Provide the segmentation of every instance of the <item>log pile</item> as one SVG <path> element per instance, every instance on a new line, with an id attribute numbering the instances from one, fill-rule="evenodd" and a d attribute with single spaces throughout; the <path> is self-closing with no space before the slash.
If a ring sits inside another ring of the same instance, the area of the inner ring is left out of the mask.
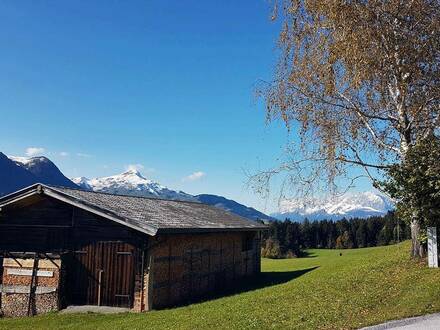
<path id="1" fill-rule="evenodd" d="M 2 298 L 3 310 L 4 316 L 9 317 L 18 317 L 27 316 L 28 305 L 28 301 L 29 295 L 22 293 L 3 293 L 3 300 Z M 33 307 L 34 314 L 41 314 L 49 312 L 58 310 L 58 292 L 54 292 L 50 293 L 40 293 L 36 294 L 35 298 L 35 302 L 32 307 Z"/>
<path id="2" fill-rule="evenodd" d="M 33 315 L 45 313 L 59 309 L 59 293 L 60 279 L 61 259 L 52 260 L 46 259 L 39 259 L 38 266 L 35 271 L 35 279 L 36 289 L 34 295 L 30 294 L 31 290 L 33 259 L 28 258 L 24 259 L 14 258 L 4 258 L 3 263 L 3 273 L 1 291 L 2 292 L 1 305 L 2 312 L 4 316 L 11 317 L 27 316 L 29 311 L 31 315 Z"/>

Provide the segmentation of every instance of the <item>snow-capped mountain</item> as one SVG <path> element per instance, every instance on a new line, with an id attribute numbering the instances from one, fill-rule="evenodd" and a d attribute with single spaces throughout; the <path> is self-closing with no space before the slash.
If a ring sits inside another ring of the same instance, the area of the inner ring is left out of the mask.
<path id="1" fill-rule="evenodd" d="M 84 178 L 86 177 L 73 178 L 72 181 L 82 188 L 85 189 L 100 192 L 138 196 L 152 197 L 177 200 L 195 201 L 196 199 L 191 195 L 181 191 L 172 190 L 142 176 L 140 172 L 136 170 L 129 170 L 121 174 L 107 177 L 90 179 Z"/>
<path id="2" fill-rule="evenodd" d="M 76 177 L 78 178 L 73 178 L 71 179 L 72 181 L 73 182 L 81 188 L 87 190 L 93 190 L 91 185 L 89 183 L 91 180 L 85 177 Z"/>
<path id="3" fill-rule="evenodd" d="M 394 209 L 393 202 L 385 196 L 377 192 L 369 191 L 357 193 L 349 193 L 339 196 L 322 199 L 302 200 L 298 199 L 290 200 L 285 200 L 280 203 L 280 212 L 271 215 L 274 217 L 283 220 L 287 218 L 294 220 L 302 220 L 306 218 L 310 220 L 330 219 L 335 220 L 343 218 L 353 218 L 355 217 L 364 218 L 372 216 L 381 216 Z"/>
<path id="4" fill-rule="evenodd" d="M 53 162 L 46 157 L 42 156 L 36 157 L 20 157 L 8 156 L 10 160 L 12 160 L 17 165 L 31 173 L 35 178 L 35 182 L 52 185 L 74 188 L 78 188 L 78 186 L 76 185 L 63 174 Z"/>
<path id="5" fill-rule="evenodd" d="M 42 183 L 51 185 L 55 185 L 74 188 L 79 188 L 74 183 L 64 176 L 54 163 L 45 157 L 33 157 L 29 158 L 25 157 L 19 157 L 7 156 L 0 152 L 0 196 L 7 194 L 26 187 L 35 183 Z"/>
<path id="6" fill-rule="evenodd" d="M 0 152 L 0 196 L 10 193 L 23 188 L 32 184 L 36 182 L 37 178 L 31 173 L 27 170 L 18 165 L 4 154 Z"/>
<path id="7" fill-rule="evenodd" d="M 134 170 L 130 170 L 121 174 L 112 176 L 92 179 L 81 177 L 74 178 L 71 180 L 83 189 L 109 193 L 168 199 L 190 201 L 195 201 L 220 208 L 252 220 L 260 220 L 269 221 L 274 219 L 254 209 L 221 196 L 205 194 L 194 196 L 181 191 L 172 190 L 158 183 L 143 177 L 139 171 Z"/>

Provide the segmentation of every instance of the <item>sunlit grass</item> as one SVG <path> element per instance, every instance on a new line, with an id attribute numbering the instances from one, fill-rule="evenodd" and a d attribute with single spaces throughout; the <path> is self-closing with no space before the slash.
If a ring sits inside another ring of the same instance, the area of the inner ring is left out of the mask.
<path id="1" fill-rule="evenodd" d="M 283 329 L 287 328 L 306 329 L 345 329 L 356 328 L 389 320 L 440 311 L 440 272 L 434 269 L 430 269 L 409 259 L 409 242 L 398 245 L 383 247 L 352 250 L 310 250 L 307 258 L 281 260 L 262 260 L 263 275 L 259 280 L 246 283 L 240 293 L 184 307 L 140 314 L 97 315 L 91 314 L 63 315 L 55 313 L 48 315 L 29 318 L 0 320 L 0 328 L 5 329 L 210 329 Z"/>

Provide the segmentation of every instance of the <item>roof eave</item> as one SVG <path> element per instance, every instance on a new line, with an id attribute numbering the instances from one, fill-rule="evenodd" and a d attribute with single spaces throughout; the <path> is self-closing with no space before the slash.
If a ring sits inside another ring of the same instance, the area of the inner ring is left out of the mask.
<path id="1" fill-rule="evenodd" d="M 63 193 L 54 188 L 41 184 L 35 184 L 1 198 L 5 202 L 0 202 L 0 209 L 5 206 L 12 204 L 20 200 L 25 199 L 31 196 L 39 194 L 43 194 L 74 206 L 110 220 L 150 236 L 155 236 L 157 233 L 157 228 L 150 226 L 146 229 L 128 223 L 131 219 L 122 218 L 111 212 L 94 205 L 87 203 L 76 198 Z"/>
<path id="2" fill-rule="evenodd" d="M 39 191 L 41 191 L 39 187 L 45 186 L 41 183 L 37 183 L 19 190 L 11 193 L 4 196 L 0 197 L 0 208 L 18 200 L 24 198 L 28 197 L 29 195 L 33 195 L 39 193 Z M 20 197 L 22 196 L 27 196 L 25 197 Z"/>
<path id="3" fill-rule="evenodd" d="M 257 227 L 236 227 L 214 228 L 216 227 L 208 228 L 159 228 L 156 234 L 175 234 L 196 233 L 211 233 L 230 232 L 234 232 L 257 231 L 261 231 L 268 230 L 267 226 Z"/>

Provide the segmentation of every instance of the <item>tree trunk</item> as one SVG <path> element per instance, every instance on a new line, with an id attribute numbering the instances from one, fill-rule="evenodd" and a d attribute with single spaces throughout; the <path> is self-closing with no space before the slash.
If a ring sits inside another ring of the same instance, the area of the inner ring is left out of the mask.
<path id="1" fill-rule="evenodd" d="M 414 258 L 422 258 L 425 256 L 424 249 L 423 245 L 421 244 L 419 240 L 420 230 L 420 225 L 417 219 L 413 219 L 411 223 L 411 237 L 412 241 L 411 256 Z"/>

